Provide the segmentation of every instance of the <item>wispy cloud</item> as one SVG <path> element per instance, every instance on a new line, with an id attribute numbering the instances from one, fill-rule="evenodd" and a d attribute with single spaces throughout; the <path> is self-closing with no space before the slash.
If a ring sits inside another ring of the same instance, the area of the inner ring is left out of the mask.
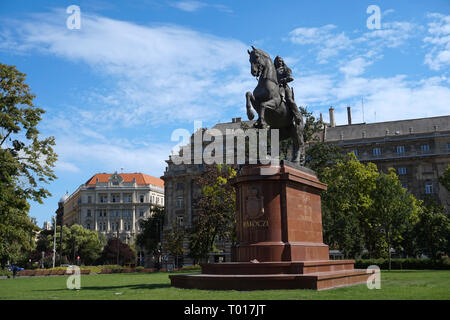
<path id="1" fill-rule="evenodd" d="M 116 86 L 103 95 L 101 92 L 93 92 L 93 98 L 105 112 L 98 112 L 97 116 L 104 117 L 104 121 L 125 121 L 130 125 L 144 121 L 151 123 L 155 121 L 191 121 L 201 115 L 206 118 L 217 119 L 225 112 L 224 107 L 229 106 L 229 101 L 225 106 L 212 92 L 217 88 L 222 87 L 222 93 L 226 94 L 227 88 L 232 88 L 227 99 L 242 100 L 245 81 L 251 81 L 251 76 L 246 72 L 248 68 L 247 46 L 240 41 L 217 37 L 174 25 L 145 26 L 83 13 L 81 30 L 69 30 L 55 22 L 64 19 L 64 13 L 57 12 L 50 14 L 35 15 L 33 19 L 3 26 L 1 33 L 5 40 L 0 47 L 7 50 L 17 50 L 23 52 L 38 51 L 73 61 L 81 61 L 90 65 L 93 69 L 115 81 Z M 236 90 L 237 85 L 241 85 L 241 91 Z M 57 20 L 54 15 L 61 15 Z"/>
<path id="2" fill-rule="evenodd" d="M 431 69 L 437 71 L 450 66 L 450 15 L 444 15 L 436 13 L 428 14 L 428 16 L 432 21 L 428 25 L 428 35 L 423 40 L 430 49 L 430 51 L 426 54 L 424 62 Z"/>
<path id="3" fill-rule="evenodd" d="M 171 2 L 170 4 L 171 6 L 183 11 L 190 12 L 194 12 L 207 7 L 213 8 L 223 12 L 231 13 L 232 9 L 224 5 L 220 4 L 212 4 L 204 2 L 192 0 L 186 0 L 188 1 L 183 1 Z"/>

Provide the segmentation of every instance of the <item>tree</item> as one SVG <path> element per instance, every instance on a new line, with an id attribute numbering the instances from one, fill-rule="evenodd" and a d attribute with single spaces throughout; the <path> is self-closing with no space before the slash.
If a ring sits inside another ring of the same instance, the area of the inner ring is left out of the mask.
<path id="1" fill-rule="evenodd" d="M 235 209 L 235 189 L 229 182 L 230 179 L 236 176 L 236 170 L 229 166 L 225 165 L 209 165 L 203 173 L 195 181 L 196 185 L 201 186 L 201 195 L 196 199 L 194 199 L 194 207 L 197 215 L 193 218 L 193 225 L 189 237 L 189 247 L 190 251 L 189 255 L 196 261 L 206 259 L 208 255 L 213 249 L 215 241 L 219 238 L 233 242 L 236 242 L 236 237 L 235 228 L 236 224 Z"/>
<path id="2" fill-rule="evenodd" d="M 168 250 L 169 254 L 175 258 L 175 266 L 178 267 L 180 266 L 179 260 L 178 258 L 184 254 L 184 241 L 186 233 L 184 227 L 180 225 L 175 221 L 171 229 L 167 232 L 166 237 L 166 244 L 165 248 Z"/>
<path id="3" fill-rule="evenodd" d="M 128 244 L 124 243 L 118 238 L 110 238 L 105 246 L 101 255 L 101 261 L 104 263 L 113 264 L 117 264 L 117 260 L 119 256 L 119 264 L 122 265 L 130 263 L 134 263 L 136 260 L 136 256 L 134 252 Z"/>
<path id="4" fill-rule="evenodd" d="M 1 111 L 0 120 L 0 162 L 1 166 L 0 181 L 3 187 L 13 187 L 18 198 L 25 199 L 32 199 L 42 204 L 42 198 L 52 195 L 44 188 L 39 186 L 40 183 L 48 183 L 56 178 L 52 168 L 58 158 L 52 148 L 55 144 L 54 137 L 50 137 L 40 140 L 37 126 L 45 110 L 34 106 L 33 101 L 35 97 L 30 91 L 29 87 L 25 82 L 25 74 L 18 71 L 14 66 L 10 66 L 0 63 L 0 107 Z"/>
<path id="5" fill-rule="evenodd" d="M 0 264 L 3 268 L 8 262 L 13 263 L 18 263 L 26 257 L 33 250 L 35 245 L 34 240 L 35 234 L 39 229 L 31 220 L 26 211 L 15 208 L 9 208 L 0 213 Z M 0 198 L 4 195 L 0 193 Z"/>
<path id="6" fill-rule="evenodd" d="M 450 253 L 450 220 L 447 215 L 444 214 L 445 208 L 439 205 L 432 199 L 426 199 L 423 206 L 419 209 L 419 219 L 414 229 L 414 232 L 417 236 L 417 242 L 421 252 L 436 260 L 441 254 Z"/>
<path id="7" fill-rule="evenodd" d="M 157 257 L 156 261 L 160 262 L 159 261 L 160 250 L 161 242 L 161 233 L 164 221 L 165 212 L 163 207 L 152 207 L 152 215 L 148 218 L 140 221 L 140 231 L 136 239 L 136 244 L 141 247 L 147 252 Z"/>
<path id="8" fill-rule="evenodd" d="M 332 144 L 321 143 L 319 142 L 310 144 L 306 151 L 306 161 L 305 165 L 310 168 L 316 172 L 319 179 L 322 179 L 322 174 L 324 169 L 344 159 L 341 148 Z"/>
<path id="9" fill-rule="evenodd" d="M 45 110 L 33 106 L 34 95 L 30 93 L 30 88 L 25 82 L 25 75 L 17 70 L 14 66 L 10 66 L 0 63 L 0 213 L 0 263 L 4 265 L 9 260 L 16 260 L 22 254 L 32 249 L 32 244 L 29 240 L 38 229 L 28 216 L 29 206 L 27 200 L 34 200 L 42 204 L 42 199 L 51 194 L 39 184 L 51 182 L 56 178 L 52 169 L 57 158 L 52 147 L 55 143 L 53 136 L 40 140 L 37 126 Z"/>
<path id="10" fill-rule="evenodd" d="M 450 191 L 450 165 L 448 165 L 445 171 L 442 176 L 439 177 L 439 181 L 445 188 L 449 193 Z"/>
<path id="11" fill-rule="evenodd" d="M 416 216 L 418 210 L 414 196 L 409 193 L 402 186 L 397 176 L 392 167 L 387 174 L 381 172 L 376 179 L 376 188 L 372 190 L 373 205 L 371 207 L 372 211 L 365 221 L 367 224 L 366 233 L 374 236 L 368 237 L 372 243 L 379 243 L 380 240 L 386 244 L 385 249 L 389 259 L 389 271 L 391 268 L 391 248 L 395 246 L 399 248 L 403 239 L 403 235 L 407 229 L 409 220 L 411 222 L 411 216 Z M 377 232 L 374 234 L 375 229 Z"/>
<path id="12" fill-rule="evenodd" d="M 326 167 L 323 171 L 322 181 L 328 184 L 327 190 L 322 193 L 323 219 L 323 230 L 325 242 L 333 248 L 337 248 L 343 252 L 345 256 L 360 256 L 364 248 L 364 231 L 362 227 L 361 222 L 368 214 L 373 202 L 371 195 L 376 186 L 376 179 L 378 175 L 377 167 L 372 163 L 365 165 L 360 163 L 354 154 L 350 153 L 342 161 L 338 161 L 334 166 Z"/>
<path id="13" fill-rule="evenodd" d="M 304 107 L 300 106 L 299 110 L 304 119 L 304 127 L 303 134 L 304 142 L 307 143 L 315 141 L 318 141 L 318 137 L 315 136 L 315 134 L 321 131 L 323 127 L 324 123 L 320 120 L 316 120 L 312 113 L 307 110 L 308 107 Z"/>

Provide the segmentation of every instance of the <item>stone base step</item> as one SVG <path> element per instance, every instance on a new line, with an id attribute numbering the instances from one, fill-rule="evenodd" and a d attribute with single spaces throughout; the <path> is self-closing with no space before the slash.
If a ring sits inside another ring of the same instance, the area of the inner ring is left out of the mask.
<path id="1" fill-rule="evenodd" d="M 171 285 L 180 288 L 214 290 L 260 290 L 283 289 L 304 289 L 321 290 L 354 285 L 365 283 L 370 275 L 366 270 L 342 270 L 344 271 L 321 272 L 306 274 L 215 274 L 200 274 L 178 275 L 170 275 Z"/>
<path id="2" fill-rule="evenodd" d="M 221 274 L 225 275 L 242 274 L 240 275 L 249 274 L 307 274 L 320 272 L 347 271 L 354 270 L 354 260 L 321 260 L 317 261 L 298 261 L 264 262 L 253 263 L 249 262 L 233 262 L 225 263 L 203 264 L 201 265 L 203 274 Z"/>

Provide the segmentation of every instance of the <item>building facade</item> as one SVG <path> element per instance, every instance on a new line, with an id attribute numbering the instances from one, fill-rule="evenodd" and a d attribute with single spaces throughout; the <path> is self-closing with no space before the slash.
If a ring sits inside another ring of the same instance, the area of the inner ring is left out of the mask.
<path id="1" fill-rule="evenodd" d="M 117 172 L 113 174 L 103 173 L 96 174 L 74 192 L 61 198 L 57 212 L 59 222 L 66 226 L 70 226 L 74 224 L 79 224 L 86 228 L 104 234 L 106 238 L 117 237 L 127 243 L 132 243 L 140 230 L 140 220 L 150 217 L 153 206 L 164 206 L 164 182 L 160 179 L 141 173 L 124 173 L 118 174 Z M 142 251 L 137 254 L 142 257 Z"/>
<path id="2" fill-rule="evenodd" d="M 439 182 L 439 178 L 450 164 L 450 116 L 444 116 L 373 123 L 364 123 L 352 124 L 350 108 L 348 108 L 348 123 L 344 125 L 335 125 L 333 120 L 322 129 L 321 140 L 327 143 L 331 143 L 342 148 L 345 153 L 353 152 L 362 163 L 369 162 L 375 163 L 380 171 L 387 172 L 390 168 L 394 168 L 403 186 L 417 198 L 422 200 L 429 197 L 434 199 L 449 211 L 450 205 L 450 196 L 448 192 Z M 333 111 L 330 107 L 330 119 L 334 119 Z"/>
<path id="3" fill-rule="evenodd" d="M 390 167 L 395 169 L 403 186 L 420 199 L 431 197 L 447 208 L 447 213 L 450 206 L 450 200 L 448 192 L 438 183 L 438 178 L 450 163 L 450 116 L 372 123 L 352 124 L 350 108 L 348 112 L 349 123 L 345 125 L 335 125 L 333 111 L 331 107 L 330 114 L 331 123 L 323 125 L 323 131 L 318 134 L 318 139 L 322 142 L 334 144 L 342 148 L 345 153 L 353 151 L 361 162 L 374 162 L 380 170 L 387 172 Z M 163 178 L 165 185 L 165 214 L 164 231 L 168 232 L 174 223 L 179 223 L 188 228 L 192 225 L 192 221 L 196 214 L 193 200 L 200 194 L 200 187 L 195 184 L 195 178 L 202 173 L 204 168 L 202 164 L 174 164 L 170 156 Z M 231 261 L 230 243 L 218 241 L 219 253 L 211 253 L 210 262 Z M 253 121 L 242 121 L 236 117 L 232 122 L 216 124 L 213 128 L 223 132 L 227 129 L 239 129 L 243 125 L 248 127 L 252 127 Z M 184 244 L 185 254 L 183 264 L 191 264 L 192 260 L 188 256 L 188 240 Z M 173 262 L 167 252 L 164 253 L 164 236 L 163 238 L 163 252 L 169 259 L 169 264 Z"/>

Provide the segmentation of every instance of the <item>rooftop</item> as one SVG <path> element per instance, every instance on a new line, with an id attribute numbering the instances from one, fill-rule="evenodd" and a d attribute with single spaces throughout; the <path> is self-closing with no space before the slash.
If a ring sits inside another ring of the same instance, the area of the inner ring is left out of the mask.
<path id="1" fill-rule="evenodd" d="M 347 140 L 367 138 L 377 138 L 389 136 L 416 134 L 420 134 L 450 131 L 450 115 L 443 116 L 393 121 L 370 123 L 363 123 L 347 125 L 338 125 L 334 127 L 326 127 L 326 142 L 343 140 Z"/>
<path id="2" fill-rule="evenodd" d="M 117 175 L 122 176 L 123 182 L 127 183 L 131 183 L 135 178 L 136 184 L 141 185 L 152 185 L 164 188 L 164 181 L 158 178 L 141 173 L 121 173 Z M 91 177 L 85 184 L 87 186 L 92 186 L 97 184 L 95 183 L 107 183 L 109 179 L 114 173 L 98 173 Z"/>

